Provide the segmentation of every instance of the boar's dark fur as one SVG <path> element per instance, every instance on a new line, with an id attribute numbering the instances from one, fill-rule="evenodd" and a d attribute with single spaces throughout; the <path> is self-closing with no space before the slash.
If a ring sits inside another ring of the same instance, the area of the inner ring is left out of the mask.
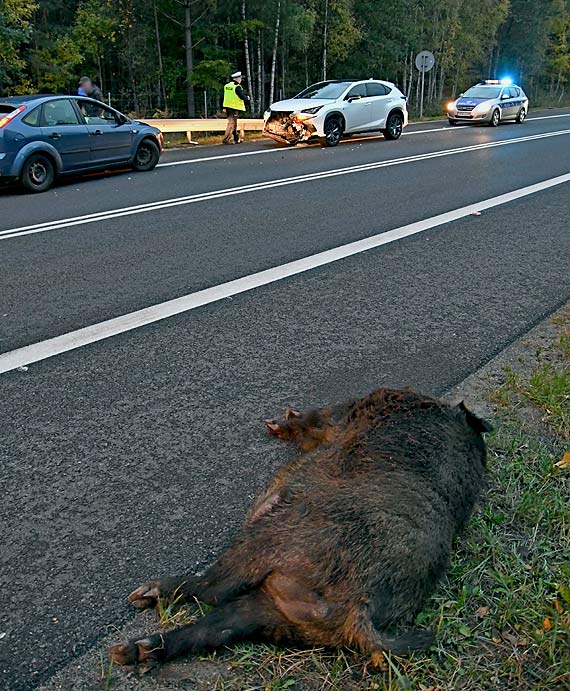
<path id="1" fill-rule="evenodd" d="M 288 408 L 283 421 L 265 421 L 271 434 L 294 443 L 304 451 L 296 460 L 280 468 L 257 500 L 234 542 L 202 576 L 189 575 L 152 581 L 135 590 L 128 598 L 138 608 L 154 607 L 160 597 L 185 602 L 196 598 L 217 607 L 196 624 L 112 647 L 111 656 L 119 664 L 147 663 L 214 648 L 243 638 L 335 646 L 354 646 L 374 657 L 389 649 L 399 655 L 431 645 L 431 632 L 408 628 L 443 574 L 449 559 L 453 536 L 465 525 L 479 496 L 484 479 L 486 448 L 481 434 L 491 428 L 460 404 L 454 407 L 410 391 L 379 389 L 367 396 L 339 406 L 300 413 Z"/>

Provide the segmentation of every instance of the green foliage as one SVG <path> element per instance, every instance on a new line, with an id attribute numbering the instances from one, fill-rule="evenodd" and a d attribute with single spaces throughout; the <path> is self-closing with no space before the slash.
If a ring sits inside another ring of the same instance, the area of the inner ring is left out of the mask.
<path id="1" fill-rule="evenodd" d="M 195 87 L 207 90 L 221 91 L 228 76 L 232 71 L 232 66 L 227 60 L 202 60 L 195 68 L 192 75 L 192 81 Z"/>
<path id="2" fill-rule="evenodd" d="M 22 79 L 26 65 L 25 59 L 22 53 L 22 46 L 29 38 L 31 34 L 31 19 L 38 5 L 32 0 L 1 0 L 0 7 L 0 89 L 16 86 Z"/>
<path id="3" fill-rule="evenodd" d="M 275 88 L 278 98 L 292 95 L 323 76 L 325 57 L 327 77 L 382 77 L 397 83 L 409 94 L 412 111 L 417 101 L 418 75 L 412 62 L 417 51 L 430 48 L 436 56 L 436 67 L 427 76 L 426 91 L 427 105 L 437 111 L 442 100 L 463 90 L 478 78 L 508 74 L 522 83 L 536 104 L 537 99 L 561 102 L 570 81 L 570 0 L 426 0 L 280 0 L 137 0 L 0 0 L 0 93 L 76 90 L 78 77 L 85 73 L 95 79 L 120 109 L 150 114 L 157 109 L 183 115 L 187 110 L 187 83 L 195 88 L 198 104 L 204 103 L 200 91 L 207 91 L 209 113 L 219 108 L 221 88 L 228 73 L 237 68 L 247 73 L 246 40 L 252 84 L 245 84 L 260 112 L 267 106 L 272 63 L 276 65 Z M 189 8 L 193 60 L 188 62 L 185 46 L 185 5 Z M 274 57 L 274 34 L 278 6 L 280 10 L 279 34 Z"/>

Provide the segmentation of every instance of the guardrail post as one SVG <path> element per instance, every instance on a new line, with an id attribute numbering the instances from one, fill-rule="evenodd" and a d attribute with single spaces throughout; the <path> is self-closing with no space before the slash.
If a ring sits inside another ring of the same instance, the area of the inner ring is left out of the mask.
<path id="1" fill-rule="evenodd" d="M 239 135 L 241 140 L 244 140 L 245 138 L 245 126 L 243 122 L 239 124 Z"/>

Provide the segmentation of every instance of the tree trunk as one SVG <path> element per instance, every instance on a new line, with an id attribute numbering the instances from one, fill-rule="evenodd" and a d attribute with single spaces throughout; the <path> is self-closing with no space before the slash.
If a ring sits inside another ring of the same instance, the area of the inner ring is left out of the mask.
<path id="1" fill-rule="evenodd" d="M 155 29 L 157 52 L 157 56 L 159 72 L 159 102 L 162 98 L 162 103 L 166 112 L 167 108 L 167 101 L 164 82 L 164 74 L 160 36 L 156 0 L 153 0 L 153 12 Z"/>
<path id="2" fill-rule="evenodd" d="M 328 22 L 328 18 L 329 0 L 325 0 L 325 15 L 324 20 L 323 43 L 323 81 L 327 80 L 327 58 Z"/>
<path id="3" fill-rule="evenodd" d="M 281 0 L 278 0 L 277 5 L 277 11 L 274 34 L 274 41 L 272 55 L 272 64 L 271 69 L 270 84 L 269 105 L 274 102 L 274 98 L 276 78 L 276 71 L 277 55 L 278 43 L 280 20 Z"/>
<path id="4" fill-rule="evenodd" d="M 186 71 L 187 93 L 187 105 L 188 117 L 192 118 L 195 117 L 195 110 L 194 93 L 192 81 L 193 63 L 192 28 L 190 6 L 192 0 L 184 0 L 184 21 L 185 43 Z"/>
<path id="5" fill-rule="evenodd" d="M 247 89 L 249 90 L 252 104 L 255 104 L 254 84 L 252 78 L 252 73 L 250 56 L 248 32 L 246 30 L 244 34 L 244 47 L 246 66 Z M 241 13 L 243 22 L 246 22 L 246 0 L 242 0 Z"/>
<path id="6" fill-rule="evenodd" d="M 257 92 L 258 98 L 258 104 L 257 111 L 262 113 L 263 109 L 264 96 L 263 81 L 263 73 L 262 50 L 262 43 L 261 32 L 259 29 L 258 34 L 257 52 L 258 66 L 258 76 L 257 74 L 258 84 Z"/>

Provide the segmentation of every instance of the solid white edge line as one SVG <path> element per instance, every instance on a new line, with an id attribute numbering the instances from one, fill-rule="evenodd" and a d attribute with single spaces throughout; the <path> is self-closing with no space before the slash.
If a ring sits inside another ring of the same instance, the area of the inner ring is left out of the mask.
<path id="1" fill-rule="evenodd" d="M 526 136 L 517 138 L 496 141 L 421 154 L 395 159 L 391 159 L 313 173 L 293 177 L 270 180 L 234 188 L 229 188 L 142 204 L 101 212 L 9 229 L 0 231 L 0 241 L 45 232 L 147 212 L 205 201 L 283 186 L 313 181 L 343 175 L 369 171 L 397 165 L 503 146 L 570 134 L 570 129 Z"/>
<path id="2" fill-rule="evenodd" d="M 171 300 L 15 350 L 0 354 L 0 373 L 4 373 L 69 351 L 194 309 L 313 269 L 460 219 L 476 211 L 483 211 L 565 183 L 570 182 L 570 173 L 484 200 L 432 217 L 300 259 Z"/>

